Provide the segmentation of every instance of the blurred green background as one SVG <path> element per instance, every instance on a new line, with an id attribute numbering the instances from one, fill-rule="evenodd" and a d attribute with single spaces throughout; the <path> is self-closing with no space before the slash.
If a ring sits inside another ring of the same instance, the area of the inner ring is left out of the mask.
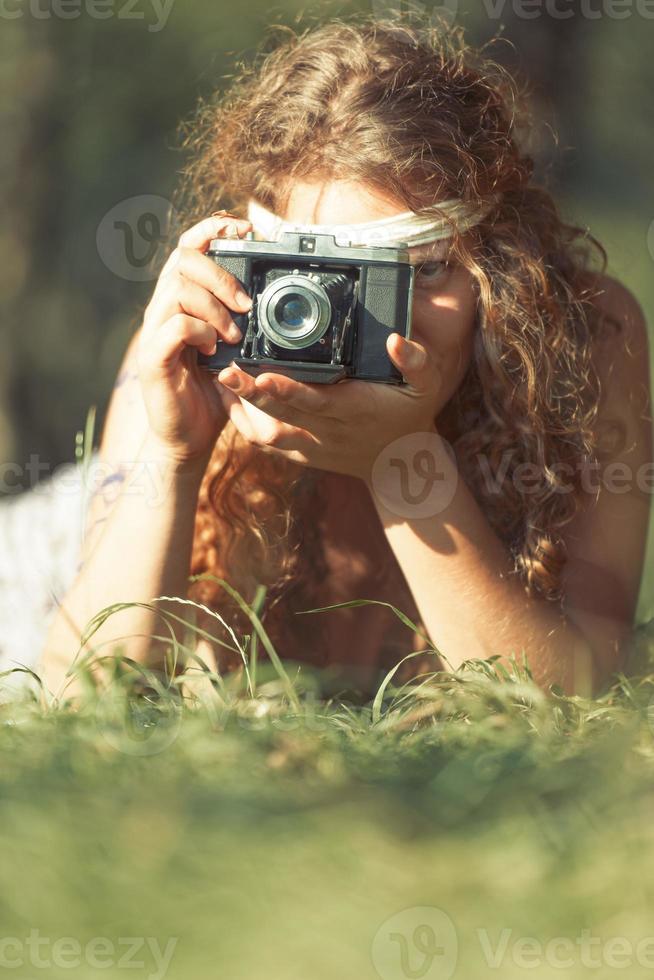
<path id="1" fill-rule="evenodd" d="M 93 0 L 4 0 L 0 7 L 0 113 L 2 118 L 0 268 L 3 303 L 3 354 L 0 370 L 0 463 L 24 464 L 37 453 L 43 475 L 74 455 L 74 435 L 83 425 L 88 406 L 96 403 L 102 416 L 124 347 L 153 286 L 141 264 L 163 226 L 139 222 L 145 212 L 158 214 L 172 194 L 181 162 L 177 126 L 191 113 L 199 96 L 224 85 L 237 57 L 248 57 L 271 22 L 310 24 L 317 18 L 372 8 L 382 14 L 392 3 L 283 3 L 272 7 L 258 0 L 239 5 L 195 0 L 117 0 L 94 4 Z M 419 17 L 443 11 L 467 29 L 471 40 L 484 41 L 499 33 L 513 44 L 496 44 L 495 55 L 530 80 L 539 128 L 533 143 L 540 169 L 554 188 L 567 216 L 589 227 L 608 249 L 611 271 L 635 292 L 651 321 L 654 305 L 652 271 L 654 196 L 650 174 L 654 137 L 651 118 L 653 11 L 643 0 L 594 0 L 548 3 L 488 0 L 479 3 L 448 1 L 447 5 L 414 4 Z M 639 619 L 652 615 L 653 576 L 648 573 L 641 592 Z M 113 220 L 126 222 L 117 232 Z"/>

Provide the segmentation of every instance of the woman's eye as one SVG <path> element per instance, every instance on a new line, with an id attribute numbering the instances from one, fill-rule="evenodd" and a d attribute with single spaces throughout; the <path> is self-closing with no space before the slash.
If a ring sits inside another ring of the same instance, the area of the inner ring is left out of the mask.
<path id="1" fill-rule="evenodd" d="M 443 277 L 449 267 L 446 261 L 438 261 L 436 262 L 428 262 L 420 264 L 416 266 L 416 278 L 420 286 L 427 287 L 433 285 Z"/>

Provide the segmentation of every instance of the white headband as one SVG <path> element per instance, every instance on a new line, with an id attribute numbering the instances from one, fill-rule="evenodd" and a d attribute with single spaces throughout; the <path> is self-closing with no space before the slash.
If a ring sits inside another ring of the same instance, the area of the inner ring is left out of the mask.
<path id="1" fill-rule="evenodd" d="M 329 234 L 335 237 L 337 244 L 366 247 L 396 245 L 403 243 L 410 247 L 443 241 L 443 257 L 447 254 L 449 241 L 452 237 L 452 221 L 460 232 L 464 232 L 479 222 L 487 212 L 455 200 L 445 201 L 437 207 L 447 216 L 437 219 L 431 214 L 421 214 L 409 211 L 378 220 L 348 225 L 344 224 L 304 224 L 286 221 L 254 200 L 248 202 L 248 218 L 256 232 L 268 241 L 276 241 L 286 231 L 310 234 Z"/>

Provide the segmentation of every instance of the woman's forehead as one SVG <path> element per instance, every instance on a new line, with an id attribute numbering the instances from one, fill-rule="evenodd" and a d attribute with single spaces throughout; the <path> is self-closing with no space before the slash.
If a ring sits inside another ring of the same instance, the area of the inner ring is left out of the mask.
<path id="1" fill-rule="evenodd" d="M 401 202 L 393 200 L 374 187 L 354 180 L 344 179 L 318 180 L 296 181 L 286 191 L 286 199 L 279 212 L 285 220 L 314 224 L 350 224 L 354 226 L 389 217 L 406 212 L 406 208 Z"/>

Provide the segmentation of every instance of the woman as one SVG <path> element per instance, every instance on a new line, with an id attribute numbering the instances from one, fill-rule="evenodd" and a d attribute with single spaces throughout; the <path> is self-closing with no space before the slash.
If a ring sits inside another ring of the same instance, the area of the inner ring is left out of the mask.
<path id="1" fill-rule="evenodd" d="M 604 276 L 601 246 L 561 220 L 548 193 L 532 183 L 532 163 L 516 139 L 517 97 L 513 82 L 498 65 L 465 46 L 460 34 L 365 18 L 355 23 L 338 20 L 288 38 L 236 77 L 229 92 L 201 110 L 189 133 L 193 161 L 185 175 L 186 228 L 161 274 L 140 328 L 130 345 L 111 402 L 99 454 L 110 480 L 93 501 L 82 565 L 49 631 L 42 666 L 50 689 L 59 689 L 90 617 L 115 602 L 147 603 L 155 596 L 191 596 L 248 634 L 252 629 L 216 578 L 224 578 L 250 602 L 261 584 L 268 590 L 264 621 L 282 657 L 323 666 L 350 665 L 362 686 L 429 639 L 443 658 L 436 666 L 453 669 L 470 657 L 525 655 L 536 683 L 574 693 L 595 692 L 623 662 L 641 575 L 650 498 L 643 476 L 651 459 L 646 326 L 636 301 L 620 284 Z M 393 333 L 386 351 L 409 384 L 401 387 L 348 380 L 332 386 L 308 385 L 268 372 L 255 379 L 233 365 L 213 378 L 196 364 L 196 354 L 235 340 L 232 315 L 250 308 L 236 281 L 204 254 L 213 238 L 251 232 L 262 239 L 285 225 L 347 227 L 355 240 L 401 227 L 416 273 L 412 340 Z M 93 636 L 92 647 L 105 653 L 119 642 L 130 657 L 154 663 L 171 644 L 155 610 L 134 606 L 111 615 Z M 444 488 L 428 514 L 408 508 L 389 491 L 393 466 L 419 479 L 418 453 Z M 391 602 L 423 627 L 417 640 L 388 608 L 377 604 L 296 617 L 299 611 L 361 598 Z M 223 669 L 233 664 L 218 642 L 212 649 Z M 156 493 L 146 493 L 145 474 L 156 475 Z M 187 608 L 162 601 L 160 607 L 180 616 Z M 217 636 L 217 622 L 208 616 L 199 624 Z M 188 571 L 206 576 L 188 588 Z"/>

